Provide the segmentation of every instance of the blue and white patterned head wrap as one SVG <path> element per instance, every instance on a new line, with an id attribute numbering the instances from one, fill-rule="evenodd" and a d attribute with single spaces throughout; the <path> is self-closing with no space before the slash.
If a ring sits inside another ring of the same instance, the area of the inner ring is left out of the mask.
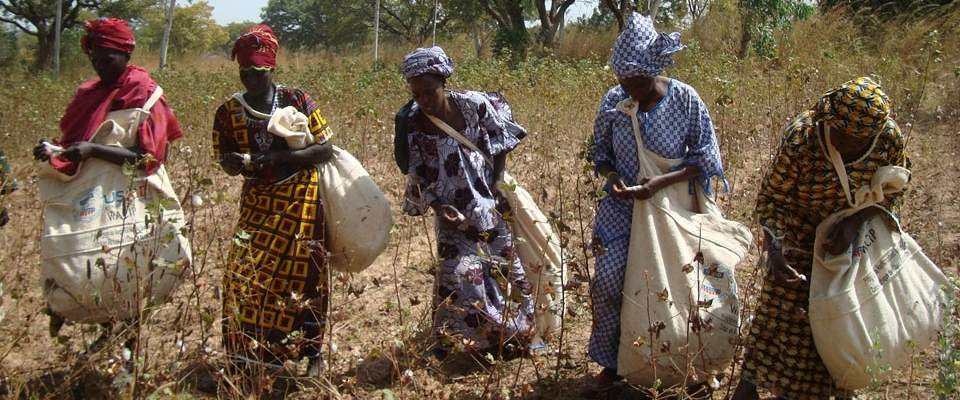
<path id="1" fill-rule="evenodd" d="M 452 75 L 454 67 L 454 63 L 452 59 L 448 57 L 442 48 L 435 46 L 428 48 L 418 48 L 405 56 L 402 65 L 402 73 L 406 79 L 427 74 L 435 74 L 447 78 Z"/>
<path id="2" fill-rule="evenodd" d="M 610 65 L 618 78 L 623 79 L 641 75 L 646 76 L 657 76 L 667 67 L 673 64 L 672 56 L 686 47 L 680 43 L 680 32 L 668 33 L 657 33 L 650 18 L 635 12 L 630 16 L 627 27 L 619 36 L 614 44 Z"/>

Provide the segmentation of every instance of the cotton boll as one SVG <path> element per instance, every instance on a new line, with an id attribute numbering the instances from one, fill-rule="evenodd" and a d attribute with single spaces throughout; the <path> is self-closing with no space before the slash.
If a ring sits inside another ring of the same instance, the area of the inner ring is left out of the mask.
<path id="1" fill-rule="evenodd" d="M 719 390 L 720 386 L 720 383 L 716 377 L 717 376 L 711 376 L 708 382 L 709 387 L 714 391 Z"/>
<path id="2" fill-rule="evenodd" d="M 194 193 L 191 197 L 191 204 L 194 208 L 198 208 L 202 206 L 203 204 L 203 200 L 202 196 L 198 193 Z"/>

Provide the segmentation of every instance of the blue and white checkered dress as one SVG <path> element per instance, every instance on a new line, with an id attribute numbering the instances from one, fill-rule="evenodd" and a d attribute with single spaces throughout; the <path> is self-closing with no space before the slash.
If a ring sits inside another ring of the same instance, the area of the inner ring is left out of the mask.
<path id="1" fill-rule="evenodd" d="M 723 178 L 723 168 L 712 122 L 705 105 L 693 87 L 676 80 L 670 80 L 666 96 L 649 112 L 637 112 L 645 147 L 663 157 L 682 160 L 680 166 L 697 166 L 703 173 L 690 184 L 699 184 L 707 193 L 711 191 L 711 180 L 715 177 Z M 608 196 L 599 203 L 594 226 L 594 240 L 603 250 L 597 255 L 596 268 L 591 287 L 593 299 L 593 326 L 588 350 L 591 357 L 604 367 L 616 368 L 620 329 L 620 308 L 632 219 L 633 202 Z M 604 163 L 616 170 L 628 186 L 637 185 L 639 166 L 637 145 L 629 115 L 616 110 L 616 105 L 629 96 L 618 84 L 604 96 L 595 120 L 593 144 L 590 155 L 596 167 Z"/>

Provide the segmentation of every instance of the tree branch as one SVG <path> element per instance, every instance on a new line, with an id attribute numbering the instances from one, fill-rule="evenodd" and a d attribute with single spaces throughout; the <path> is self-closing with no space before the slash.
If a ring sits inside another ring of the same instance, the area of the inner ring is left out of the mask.
<path id="1" fill-rule="evenodd" d="M 506 19 L 502 15 L 499 11 L 495 9 L 491 3 L 494 0 L 483 0 L 482 3 L 488 14 L 492 16 L 501 27 L 509 27 L 510 25 Z"/>
<path id="2" fill-rule="evenodd" d="M 547 11 L 546 6 L 546 0 L 536 0 L 535 4 L 537 8 L 538 15 L 541 22 L 541 29 L 544 30 L 552 29 L 553 22 L 552 15 Z M 551 10 L 554 6 L 555 1 L 551 1 Z"/>
<path id="3" fill-rule="evenodd" d="M 386 6 L 385 2 L 381 2 L 381 9 L 387 13 L 391 17 L 396 20 L 405 31 L 410 31 L 410 25 L 405 22 L 400 16 L 396 14 L 397 13 Z M 385 19 L 381 19 L 381 23 L 385 23 Z"/>
<path id="4" fill-rule="evenodd" d="M 0 16 L 0 22 L 4 22 L 9 23 L 13 25 L 25 33 L 33 36 L 37 36 L 37 32 L 29 30 L 29 29 L 17 21 L 16 20 Z"/>

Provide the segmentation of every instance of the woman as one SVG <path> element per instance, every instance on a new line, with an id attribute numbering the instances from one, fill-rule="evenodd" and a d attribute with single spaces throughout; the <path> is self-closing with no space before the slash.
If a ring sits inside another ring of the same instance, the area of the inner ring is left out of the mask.
<path id="1" fill-rule="evenodd" d="M 302 90 L 273 84 L 278 42 L 270 27 L 261 24 L 251 27 L 236 40 L 231 56 L 238 61 L 240 79 L 246 91 L 231 98 L 218 108 L 214 120 L 213 143 L 220 166 L 230 176 L 244 176 L 239 221 L 224 275 L 224 343 L 233 360 L 239 364 L 253 363 L 277 368 L 286 360 L 307 357 L 310 361 L 310 374 L 319 373 L 321 366 L 321 345 L 328 302 L 328 273 L 324 243 L 323 205 L 318 193 L 319 175 L 316 165 L 328 160 L 332 154 L 331 129 L 315 103 Z M 275 111 L 290 105 L 308 117 L 309 129 L 316 141 L 299 150 L 291 149 L 284 140 L 267 131 L 269 116 Z"/>
<path id="2" fill-rule="evenodd" d="M 110 18 L 102 18 L 84 23 L 86 32 L 81 41 L 82 49 L 87 55 L 98 77 L 81 84 L 60 121 L 61 137 L 53 143 L 64 149 L 57 154 L 51 151 L 52 145 L 44 138 L 32 151 L 36 159 L 48 162 L 53 168 L 66 175 L 75 175 L 83 161 L 92 158 L 98 158 L 120 166 L 127 164 L 134 164 L 147 175 L 155 173 L 165 161 L 169 143 L 183 136 L 179 122 L 162 95 L 138 127 L 137 144 L 129 148 L 99 144 L 90 141 L 111 111 L 143 107 L 158 86 L 145 69 L 128 63 L 136 45 L 132 30 L 125 20 Z M 50 310 L 50 334 L 55 337 L 64 323 L 63 318 Z M 95 348 L 104 341 L 98 340 L 91 348 Z M 109 331 L 100 339 L 106 339 Z"/>
<path id="3" fill-rule="evenodd" d="M 633 202 L 648 199 L 667 186 L 689 182 L 709 194 L 713 177 L 723 177 L 723 169 L 711 119 L 705 105 L 693 88 L 679 81 L 661 75 L 664 68 L 673 64 L 672 55 L 684 48 L 677 33 L 666 35 L 655 31 L 651 20 L 634 12 L 626 29 L 616 40 L 610 64 L 620 84 L 609 90 L 602 100 L 595 122 L 591 154 L 597 174 L 606 178 L 605 190 L 609 195 L 600 201 L 595 219 L 594 246 L 597 252 L 596 269 L 591 285 L 593 320 L 588 353 L 603 369 L 597 377 L 598 388 L 605 388 L 620 378 L 617 373 L 618 348 L 620 341 L 620 309 L 632 220 Z M 619 103 L 631 98 L 638 103 L 638 119 L 642 127 L 643 143 L 647 149 L 665 158 L 682 159 L 681 164 L 671 172 L 658 176 L 639 177 L 638 149 L 630 117 L 616 108 Z"/>
<path id="4" fill-rule="evenodd" d="M 425 215 L 431 208 L 435 215 L 438 249 L 441 260 L 434 297 L 434 333 L 440 345 L 434 349 L 435 356 L 442 357 L 453 347 L 499 354 L 504 343 L 525 345 L 533 323 L 533 306 L 530 287 L 519 260 L 514 254 L 511 233 L 502 214 L 507 207 L 496 184 L 503 173 L 507 156 L 527 134 L 522 127 L 502 116 L 488 98 L 477 92 L 446 91 L 446 82 L 453 72 L 453 62 L 440 47 L 416 49 L 404 58 L 402 70 L 414 100 L 398 114 L 398 134 L 396 152 L 398 163 L 408 174 L 403 210 L 410 216 Z M 450 136 L 427 116 L 435 117 L 464 136 L 484 153 L 473 152 Z M 517 293 L 505 293 L 497 279 L 505 279 Z M 515 295 L 520 305 L 510 302 Z M 485 160 L 492 157 L 492 165 Z"/>
<path id="5" fill-rule="evenodd" d="M 908 166 L 903 138 L 896 123 L 889 117 L 890 103 L 880 86 L 869 78 L 863 77 L 846 83 L 823 96 L 813 109 L 803 112 L 787 126 L 779 151 L 762 184 L 756 207 L 758 220 L 764 230 L 769 272 L 766 277 L 748 339 L 742 378 L 735 399 L 758 399 L 756 386 L 761 386 L 786 399 L 821 399 L 849 394 L 838 390 L 816 349 L 806 312 L 810 287 L 806 277 L 810 276 L 816 227 L 829 215 L 848 207 L 846 198 L 837 174 L 825 150 L 824 128 L 829 127 L 832 142 L 841 155 L 848 173 L 852 193 L 860 186 L 869 184 L 878 167 L 890 165 Z M 840 222 L 831 231 L 825 250 L 837 255 L 848 249 L 865 220 L 874 216 L 878 209 L 870 207 Z M 884 206 L 895 213 L 902 197 L 902 192 L 887 196 Z"/>

